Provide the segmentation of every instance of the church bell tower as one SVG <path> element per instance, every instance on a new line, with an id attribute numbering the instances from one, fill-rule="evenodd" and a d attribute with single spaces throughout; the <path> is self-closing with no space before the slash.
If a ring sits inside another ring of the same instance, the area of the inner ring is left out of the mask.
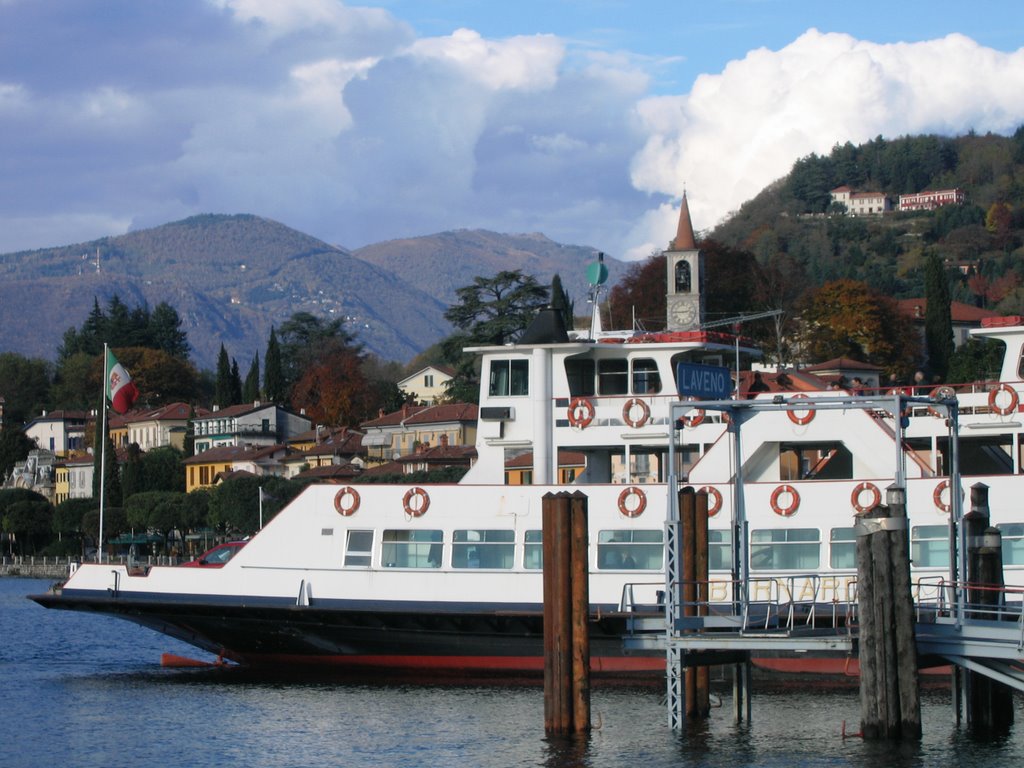
<path id="1" fill-rule="evenodd" d="M 699 330 L 704 318 L 704 258 L 696 246 L 685 191 L 682 199 L 676 235 L 665 252 L 667 275 L 667 292 L 666 303 L 667 315 L 666 330 L 671 331 Z"/>

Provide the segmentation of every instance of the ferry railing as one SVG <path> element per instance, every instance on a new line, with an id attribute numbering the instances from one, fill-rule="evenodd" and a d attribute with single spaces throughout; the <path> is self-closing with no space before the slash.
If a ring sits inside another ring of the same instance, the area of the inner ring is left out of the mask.
<path id="1" fill-rule="evenodd" d="M 958 590 L 969 597 L 963 605 L 965 622 L 974 620 L 1017 624 L 1019 629 L 1017 644 L 1018 650 L 1024 650 L 1024 588 L 1015 586 L 1000 586 L 977 584 L 968 582 L 954 583 L 939 577 L 919 580 L 917 593 L 921 596 L 916 600 L 917 618 L 918 623 L 933 623 L 940 618 L 951 619 L 956 615 L 956 594 Z"/>
<path id="2" fill-rule="evenodd" d="M 650 612 L 654 607 L 659 612 L 664 610 L 664 581 L 655 582 L 627 582 L 623 586 L 618 607 L 618 612 L 625 613 Z M 636 587 L 642 587 L 649 592 L 653 591 L 655 595 L 655 600 L 653 604 L 649 601 L 641 602 L 636 601 Z"/>

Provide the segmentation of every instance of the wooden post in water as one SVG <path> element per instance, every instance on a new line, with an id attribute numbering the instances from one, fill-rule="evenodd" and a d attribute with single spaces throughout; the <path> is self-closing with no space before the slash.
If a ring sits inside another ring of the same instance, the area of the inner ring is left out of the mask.
<path id="1" fill-rule="evenodd" d="M 684 618 L 697 616 L 696 596 L 697 598 L 695 560 L 696 508 L 695 488 L 688 486 L 679 491 L 679 507 L 682 537 L 681 574 L 682 614 Z M 695 668 L 687 666 L 684 671 L 684 688 L 685 710 L 688 717 L 694 717 L 697 709 L 697 677 Z"/>
<path id="2" fill-rule="evenodd" d="M 565 734 L 588 730 L 590 726 L 589 675 L 589 637 L 587 633 L 589 618 L 589 572 L 587 550 L 587 509 L 585 495 L 564 492 L 556 494 L 548 493 L 542 498 L 543 580 L 544 609 L 543 613 L 545 730 L 550 734 Z M 574 546 L 574 541 L 581 537 L 582 543 Z"/>
<path id="3" fill-rule="evenodd" d="M 708 616 L 709 588 L 708 515 L 708 491 L 696 493 L 695 516 L 694 552 L 697 610 L 697 616 Z M 690 717 L 706 718 L 710 717 L 710 671 L 708 665 L 696 666 L 696 710 L 690 713 Z"/>
<path id="4" fill-rule="evenodd" d="M 857 547 L 861 729 L 865 739 L 919 738 L 921 733 L 913 602 L 911 591 L 904 488 L 892 485 L 887 491 L 888 507 L 880 506 L 857 515 Z"/>
<path id="5" fill-rule="evenodd" d="M 981 482 L 971 486 L 971 510 L 963 516 L 967 539 L 967 579 L 968 603 L 976 609 L 968 612 L 968 616 L 984 620 L 997 620 L 1003 599 L 1002 589 L 1004 585 L 1001 538 L 1000 530 L 990 526 L 990 514 L 988 500 L 989 487 Z M 979 731 L 1004 730 L 1014 723 L 1012 688 L 977 672 L 967 671 L 967 720 L 969 726 Z"/>

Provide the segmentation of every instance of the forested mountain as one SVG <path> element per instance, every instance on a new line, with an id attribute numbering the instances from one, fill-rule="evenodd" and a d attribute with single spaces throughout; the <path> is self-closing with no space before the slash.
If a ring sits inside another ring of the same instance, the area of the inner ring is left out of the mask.
<path id="1" fill-rule="evenodd" d="M 811 155 L 796 161 L 790 174 L 759 193 L 708 235 L 721 244 L 753 253 L 760 265 L 777 267 L 796 281 L 816 286 L 841 277 L 860 280 L 896 298 L 923 296 L 923 265 L 926 254 L 934 253 L 961 276 L 954 279 L 954 299 L 1003 311 L 1024 310 L 1024 252 L 1024 131 L 1021 127 L 1012 137 L 971 135 L 955 138 L 923 136 L 886 140 L 879 137 L 861 146 L 837 145 L 828 156 Z M 966 191 L 967 204 L 925 212 L 888 213 L 883 217 L 844 217 L 831 207 L 830 190 L 845 184 L 857 191 L 880 191 L 895 199 L 901 194 L 956 187 Z"/>
<path id="2" fill-rule="evenodd" d="M 0 350 L 53 360 L 65 329 L 80 326 L 97 299 L 103 304 L 116 293 L 126 304 L 155 306 L 164 300 L 179 312 L 198 367 L 212 369 L 222 342 L 235 358 L 245 361 L 265 349 L 271 324 L 278 325 L 296 312 L 306 311 L 328 318 L 345 317 L 346 327 L 372 352 L 386 360 L 406 361 L 452 331 L 443 316 L 458 287 L 502 269 L 522 269 L 546 285 L 558 271 L 575 298 L 583 293 L 585 265 L 596 257 L 594 249 L 559 245 L 540 235 L 510 236 L 478 231 L 460 231 L 369 246 L 356 254 L 263 218 L 249 215 L 202 215 L 158 227 L 78 245 L 0 255 Z M 622 272 L 622 264 L 608 260 L 613 276 Z"/>

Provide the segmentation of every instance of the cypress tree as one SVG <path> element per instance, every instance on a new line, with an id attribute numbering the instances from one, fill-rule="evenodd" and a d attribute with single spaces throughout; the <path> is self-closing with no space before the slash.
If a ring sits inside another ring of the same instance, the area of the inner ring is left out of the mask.
<path id="1" fill-rule="evenodd" d="M 949 285 L 941 260 L 935 253 L 930 253 L 926 260 L 924 277 L 926 306 L 925 319 L 925 342 L 929 368 L 932 374 L 942 379 L 946 378 L 954 348 L 951 314 L 951 299 Z"/>
<path id="2" fill-rule="evenodd" d="M 275 330 L 272 326 L 264 360 L 264 393 L 268 401 L 272 403 L 282 403 L 284 399 L 284 387 L 281 354 Z"/>
<path id="3" fill-rule="evenodd" d="M 243 402 L 242 397 L 242 381 L 238 364 L 236 359 L 232 358 L 231 373 L 231 404 L 238 404 Z"/>
<path id="4" fill-rule="evenodd" d="M 232 383 L 230 359 L 226 350 L 222 342 L 219 353 L 216 373 L 215 394 L 214 398 L 217 405 L 224 407 L 232 404 L 231 395 Z"/>
<path id="5" fill-rule="evenodd" d="M 254 356 L 247 375 L 244 382 L 242 397 L 243 401 L 252 403 L 260 399 L 260 381 L 259 356 L 258 351 Z"/>

